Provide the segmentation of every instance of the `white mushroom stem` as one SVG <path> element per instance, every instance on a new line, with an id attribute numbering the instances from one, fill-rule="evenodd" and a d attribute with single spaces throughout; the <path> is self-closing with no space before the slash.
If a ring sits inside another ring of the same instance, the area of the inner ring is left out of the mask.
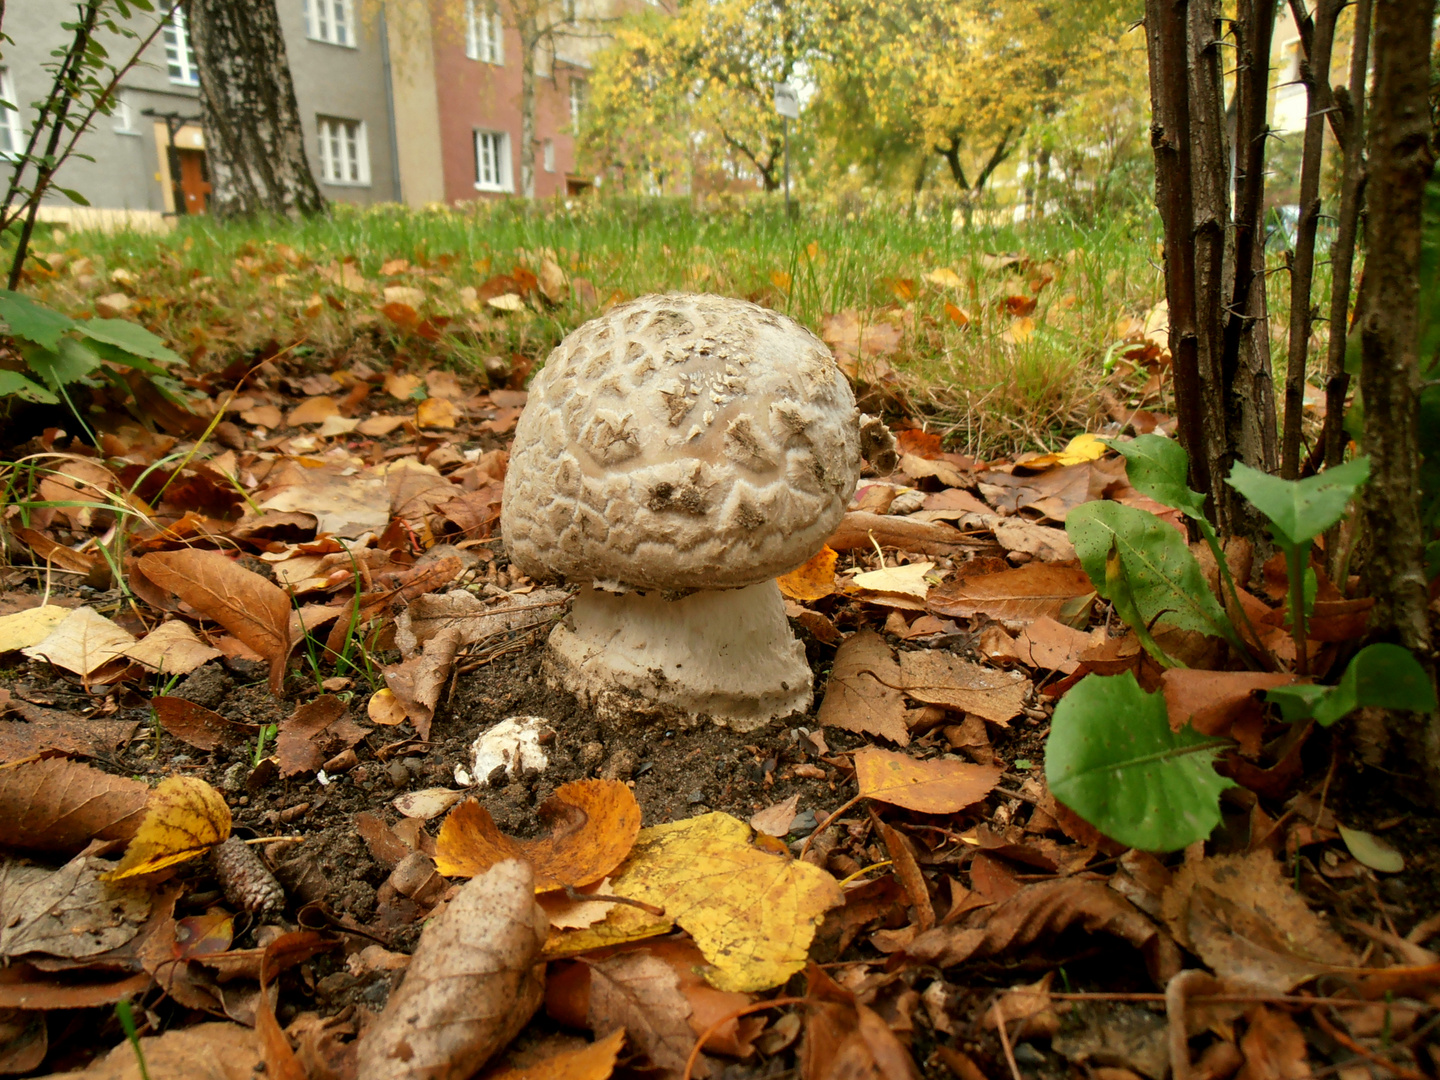
<path id="1" fill-rule="evenodd" d="M 696 592 L 677 600 L 665 600 L 659 592 L 614 594 L 587 587 L 576 596 L 570 615 L 551 633 L 547 661 L 551 674 L 561 685 L 601 713 L 647 711 L 654 704 L 693 716 L 704 714 L 740 732 L 807 709 L 812 701 L 812 676 L 802 644 L 792 634 L 777 583 L 771 581 L 739 589 Z"/>

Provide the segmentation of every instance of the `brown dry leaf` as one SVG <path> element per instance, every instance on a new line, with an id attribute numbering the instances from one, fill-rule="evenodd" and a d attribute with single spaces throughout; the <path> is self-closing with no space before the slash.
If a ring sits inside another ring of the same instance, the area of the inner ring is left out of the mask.
<path id="1" fill-rule="evenodd" d="M 53 750 L 71 756 L 100 757 L 109 755 L 130 742 L 138 726 L 138 721 L 107 721 L 77 716 L 20 702 L 11 702 L 8 708 L 24 717 L 25 721 L 0 721 L 0 763 L 15 762 L 40 755 L 46 751 Z M 0 701 L 0 712 L 5 708 L 4 703 Z"/>
<path id="2" fill-rule="evenodd" d="M 538 964 L 548 929 L 544 913 L 534 901 L 534 879 L 528 863 L 511 860 L 497 864 L 465 884 L 440 915 L 425 927 L 402 986 L 391 997 L 381 1017 L 366 1031 L 358 1046 L 358 1080 L 411 1080 L 418 1076 L 451 1077 L 472 1076 L 525 1026 L 543 999 L 543 967 Z"/>
<path id="3" fill-rule="evenodd" d="M 1006 624 L 1024 624 L 1044 616 L 1071 625 L 1087 612 L 1096 592 L 1084 570 L 1078 567 L 1044 563 L 1031 563 L 1017 569 L 949 581 L 932 590 L 927 598 L 927 607 L 939 614 L 968 618 L 982 614 Z"/>
<path id="4" fill-rule="evenodd" d="M 581 899 L 572 900 L 565 892 L 552 892 L 539 894 L 536 898 L 548 916 L 552 930 L 577 929 L 587 928 L 604 919 L 616 905 L 611 901 L 584 899 L 589 894 L 612 895 L 610 878 L 606 877 L 599 882 L 573 891 Z"/>
<path id="5" fill-rule="evenodd" d="M 756 813 L 749 819 L 749 823 L 758 833 L 775 837 L 783 837 L 789 833 L 790 825 L 797 813 L 800 795 L 796 793 L 784 801 L 776 803 Z"/>
<path id="6" fill-rule="evenodd" d="M 339 404 L 334 398 L 324 395 L 320 395 L 304 400 L 289 413 L 286 422 L 290 427 L 322 423 L 329 418 L 339 414 Z"/>
<path id="7" fill-rule="evenodd" d="M 409 400 L 414 393 L 424 382 L 423 378 L 419 375 L 411 373 L 396 373 L 392 372 L 386 374 L 383 384 L 385 391 L 393 397 L 402 400 Z"/>
<path id="8" fill-rule="evenodd" d="M 883 737 L 904 747 L 910 741 L 904 696 L 898 688 L 900 670 L 883 638 L 868 628 L 855 633 L 843 643 L 837 651 L 826 694 L 816 716 L 820 724 Z"/>
<path id="9" fill-rule="evenodd" d="M 947 524 L 927 522 L 916 518 L 851 511 L 846 514 L 839 527 L 826 542 L 836 552 L 858 550 L 873 551 L 876 545 L 896 548 L 905 552 L 947 556 L 959 555 L 970 548 L 991 546 L 987 542 L 974 540 Z"/>
<path id="10" fill-rule="evenodd" d="M 914 914 L 914 927 L 919 933 L 927 930 L 935 924 L 935 913 L 927 884 L 917 861 L 915 851 L 908 837 L 881 821 L 879 828 L 880 835 L 891 858 L 895 875 L 904 888 Z"/>
<path id="11" fill-rule="evenodd" d="M 45 661 L 82 676 L 86 676 L 124 653 L 137 642 L 133 636 L 111 621 L 87 606 L 72 610 L 39 644 L 20 650 L 27 658 Z"/>
<path id="12" fill-rule="evenodd" d="M 1161 932 L 1146 916 L 1104 884 L 1071 877 L 1025 885 L 1011 897 L 993 907 L 975 910 L 958 925 L 938 926 L 916 937 L 902 952 L 908 960 L 945 967 L 961 964 L 972 958 L 987 958 L 1023 948 L 1077 925 L 1090 934 L 1104 933 L 1125 940 L 1137 949 L 1156 954 Z"/>
<path id="13" fill-rule="evenodd" d="M 607 1080 L 612 1074 L 618 1054 L 625 1042 L 626 1032 L 618 1028 L 607 1036 L 581 1048 L 557 1054 L 527 1067 L 507 1070 L 490 1076 L 487 1080 Z"/>
<path id="14" fill-rule="evenodd" d="M 1247 1031 L 1239 1043 L 1244 1062 L 1235 1080 L 1307 1080 L 1311 1075 L 1305 1037 L 1294 1019 L 1287 1013 L 1260 1005 L 1250 1014 Z"/>
<path id="15" fill-rule="evenodd" d="M 347 476 L 332 468 L 314 468 L 293 476 L 285 485 L 270 488 L 256 497 L 261 510 L 284 512 L 304 512 L 316 517 L 318 533 L 348 538 L 358 537 L 365 532 L 381 532 L 390 521 L 388 486 L 384 476 L 368 472 Z"/>
<path id="16" fill-rule="evenodd" d="M 35 850 L 78 851 L 93 839 L 124 840 L 134 836 L 144 817 L 149 788 L 142 782 L 109 774 L 82 763 L 54 757 L 0 770 L 0 821 L 4 821 L 3 838 L 6 847 Z"/>
<path id="17" fill-rule="evenodd" d="M 150 1076 L 156 1079 L 182 1077 L 186 1080 L 252 1080 L 262 1062 L 259 1039 L 254 1031 L 238 1023 L 208 1022 L 189 1027 L 172 1029 L 159 1036 L 141 1037 L 140 1047 Z M 135 1049 L 126 1041 L 121 1041 L 114 1049 L 82 1071 L 54 1074 L 54 1080 L 142 1080 Z"/>
<path id="18" fill-rule="evenodd" d="M 360 434 L 373 438 L 382 438 L 408 422 L 408 417 L 384 414 L 373 416 L 363 419 L 356 425 L 356 429 Z"/>
<path id="19" fill-rule="evenodd" d="M 364 738 L 368 731 L 348 718 L 348 705 L 344 698 L 327 694 L 296 708 L 293 714 L 281 723 L 276 742 L 276 751 L 282 775 L 287 777 L 306 772 L 316 772 L 333 755 L 351 747 Z"/>
<path id="20" fill-rule="evenodd" d="M 450 813 L 441 826 L 436 848 L 436 867 L 443 875 L 471 877 L 506 859 L 523 859 L 533 866 L 537 892 L 591 884 L 608 875 L 628 855 L 640 830 L 641 814 L 634 795 L 624 782 L 611 780 L 578 780 L 563 785 L 540 807 L 540 815 L 553 826 L 550 835 L 539 840 L 515 841 L 498 830 L 488 812 L 475 799 L 467 800 Z"/>
<path id="21" fill-rule="evenodd" d="M 868 313 L 863 321 L 856 309 L 850 308 L 837 313 L 821 316 L 821 339 L 832 348 L 840 366 L 852 380 L 857 377 L 857 362 L 862 357 L 883 357 L 897 351 L 901 340 L 901 329 L 891 322 L 876 322 Z"/>
<path id="22" fill-rule="evenodd" d="M 192 628 L 184 621 L 172 620 L 163 623 L 125 651 L 125 656 L 152 671 L 170 675 L 188 674 L 211 660 L 220 658 L 223 654 L 218 650 L 200 641 Z"/>
<path id="23" fill-rule="evenodd" d="M 995 787 L 1004 771 L 1001 767 L 980 765 L 945 759 L 925 761 L 915 759 L 903 754 L 871 747 L 858 750 L 854 756 L 856 779 L 861 794 L 874 800 L 929 814 L 954 814 L 980 801 Z"/>
<path id="24" fill-rule="evenodd" d="M 693 1009 L 681 991 L 679 977 L 669 964 L 645 951 L 631 951 L 591 963 L 588 1024 L 594 1032 L 624 1030 L 637 1048 L 645 1052 L 666 1078 L 679 1078 L 696 1040 L 689 1018 Z M 710 1065 L 702 1056 L 696 1063 L 693 1075 L 702 1078 L 710 1074 Z"/>
<path id="25" fill-rule="evenodd" d="M 972 713 L 994 722 L 1004 724 L 1019 713 L 1032 688 L 1032 683 L 1018 672 L 983 667 L 939 650 L 901 652 L 898 681 L 886 684 L 902 690 L 914 700 Z"/>
<path id="26" fill-rule="evenodd" d="M 102 880 L 113 881 L 154 872 L 200 856 L 229 837 L 231 829 L 231 813 L 222 795 L 203 780 L 192 776 L 169 776 L 150 792 L 144 819 L 116 868 L 102 876 Z"/>
<path id="27" fill-rule="evenodd" d="M 271 429 L 280 426 L 284 419 L 283 414 L 277 406 L 268 404 L 258 406 L 241 412 L 240 416 L 245 423 L 264 428 Z"/>
<path id="28" fill-rule="evenodd" d="M 0 653 L 20 650 L 41 643 L 62 622 L 72 614 L 73 609 L 54 605 L 43 605 L 0 616 Z"/>
<path id="29" fill-rule="evenodd" d="M 462 631 L 455 627 L 448 627 L 424 642 L 421 654 L 382 669 L 388 688 L 398 702 L 422 739 L 428 739 L 434 712 L 447 682 L 456 656 L 463 643 Z"/>
<path id="30" fill-rule="evenodd" d="M 100 872 L 109 865 L 100 859 L 77 857 L 58 869 L 22 864 L 11 859 L 0 866 L 0 910 L 5 913 L 0 929 L 0 959 L 6 962 L 25 953 L 41 953 L 74 959 L 86 958 L 123 945 L 135 937 L 151 909 L 150 895 L 143 890 L 110 885 L 100 879 Z"/>
<path id="31" fill-rule="evenodd" d="M 838 558 L 837 553 L 828 546 L 823 547 L 803 565 L 777 579 L 777 583 L 783 596 L 798 601 L 815 601 L 836 592 L 835 568 Z"/>
<path id="32" fill-rule="evenodd" d="M 177 739 L 203 750 L 213 751 L 221 747 L 234 747 L 254 738 L 259 729 L 257 725 L 232 721 L 222 715 L 186 699 L 169 696 L 151 698 L 151 708 L 164 729 Z"/>
<path id="33" fill-rule="evenodd" d="M 1217 975 L 1282 995 L 1318 974 L 1347 970 L 1357 963 L 1352 950 L 1302 901 L 1270 851 L 1262 849 L 1243 855 L 1214 856 L 1182 866 L 1162 898 L 1163 918 L 1178 942 L 1201 957 Z"/>
<path id="34" fill-rule="evenodd" d="M 957 511 L 963 513 L 972 513 L 987 514 L 991 512 L 991 508 L 966 490 L 950 487 L 941 491 L 928 495 L 923 505 L 923 511 Z"/>
<path id="35" fill-rule="evenodd" d="M 1103 627 L 1090 634 L 1043 616 L 1031 622 L 1014 642 L 1014 649 L 1022 661 L 1040 670 L 1048 670 L 1071 674 L 1079 667 L 1081 654 L 1103 640 Z"/>
<path id="36" fill-rule="evenodd" d="M 1200 734 L 1237 737 L 1247 752 L 1258 752 L 1261 726 L 1265 707 L 1261 692 L 1274 687 L 1292 684 L 1297 681 L 1294 675 L 1286 673 L 1208 671 L 1199 669 L 1170 668 L 1161 676 L 1161 688 L 1165 697 L 1171 728 L 1177 731 L 1188 722 Z M 1250 740 L 1246 739 L 1241 727 L 1249 727 Z"/>
<path id="37" fill-rule="evenodd" d="M 173 593 L 202 614 L 220 624 L 269 662 L 271 692 L 280 694 L 290 647 L 290 599 L 282 589 L 259 575 L 236 564 L 218 551 L 195 549 L 145 554 L 137 562 L 140 572 L 159 587 Z"/>
<path id="38" fill-rule="evenodd" d="M 798 1054 L 801 1076 L 809 1080 L 918 1080 L 919 1074 L 910 1055 L 878 1013 L 858 1001 L 853 993 L 838 984 L 812 962 L 807 969 L 807 997 L 817 1003 L 810 1006 Z"/>

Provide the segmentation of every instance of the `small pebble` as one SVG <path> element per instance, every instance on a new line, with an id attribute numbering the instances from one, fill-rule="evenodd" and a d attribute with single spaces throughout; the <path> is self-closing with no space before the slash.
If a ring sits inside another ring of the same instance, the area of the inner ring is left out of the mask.
<path id="1" fill-rule="evenodd" d="M 813 831 L 818 825 L 817 817 L 813 808 L 796 815 L 790 824 L 788 832 L 792 834 L 807 834 Z"/>
<path id="2" fill-rule="evenodd" d="M 633 752 L 627 749 L 621 749 L 614 752 L 603 767 L 600 774 L 602 779 L 617 780 L 629 779 L 634 774 L 637 764 L 637 757 Z"/>
<path id="3" fill-rule="evenodd" d="M 596 766 L 605 758 L 605 748 L 602 742 L 592 740 L 584 744 L 580 750 L 580 764 L 587 769 Z"/>
<path id="4" fill-rule="evenodd" d="M 410 756 L 403 759 L 402 764 L 412 777 L 418 777 L 424 768 L 425 762 L 423 758 Z"/>
<path id="5" fill-rule="evenodd" d="M 391 786 L 397 790 L 404 790 L 408 788 L 411 779 L 409 771 L 400 760 L 392 760 L 386 768 Z"/>

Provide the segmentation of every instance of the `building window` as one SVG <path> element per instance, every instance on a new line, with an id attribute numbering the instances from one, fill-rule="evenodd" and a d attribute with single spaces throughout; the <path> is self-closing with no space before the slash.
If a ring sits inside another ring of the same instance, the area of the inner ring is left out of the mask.
<path id="1" fill-rule="evenodd" d="M 475 134 L 476 189 L 484 191 L 505 192 L 513 191 L 512 169 L 509 138 L 508 133 L 478 130 Z"/>
<path id="2" fill-rule="evenodd" d="M 571 77 L 569 81 L 569 101 L 571 125 L 573 131 L 578 133 L 580 129 L 580 123 L 585 101 L 585 83 L 581 80 Z"/>
<path id="3" fill-rule="evenodd" d="M 0 67 L 0 111 L 0 159 L 12 159 L 23 153 L 25 147 L 23 131 L 14 84 L 8 67 Z"/>
<path id="4" fill-rule="evenodd" d="M 117 91 L 113 100 L 113 111 L 114 129 L 116 133 L 130 135 L 137 135 L 140 133 L 134 129 L 134 115 L 129 101 L 123 93 Z"/>
<path id="5" fill-rule="evenodd" d="M 307 26 L 307 36 L 311 39 L 349 48 L 357 47 L 353 6 L 353 0 L 305 0 L 305 11 Z"/>
<path id="6" fill-rule="evenodd" d="M 548 139 L 543 142 L 542 154 L 544 171 L 548 173 L 555 173 L 555 146 L 553 140 Z"/>
<path id="7" fill-rule="evenodd" d="M 370 182 L 369 156 L 365 125 L 360 121 L 327 117 L 317 117 L 320 150 L 321 180 L 329 184 L 356 186 L 367 186 Z"/>
<path id="8" fill-rule="evenodd" d="M 199 76 L 193 48 L 190 39 L 184 10 L 178 7 L 173 9 L 163 31 L 163 35 L 169 78 L 171 84 L 199 86 Z"/>
<path id="9" fill-rule="evenodd" d="M 498 8 L 481 0 L 467 0 L 466 54 L 469 58 L 497 65 L 503 65 L 503 24 Z"/>
<path id="10" fill-rule="evenodd" d="M 1284 89 L 1289 84 L 1297 83 L 1301 76 L 1301 41 L 1298 37 L 1282 43 L 1280 70 L 1278 81 L 1278 89 Z"/>

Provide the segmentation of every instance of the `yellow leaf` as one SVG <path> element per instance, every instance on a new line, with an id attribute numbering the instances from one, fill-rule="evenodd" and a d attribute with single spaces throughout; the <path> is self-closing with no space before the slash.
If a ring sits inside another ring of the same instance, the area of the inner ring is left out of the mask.
<path id="1" fill-rule="evenodd" d="M 18 650 L 36 645 L 45 640 L 56 627 L 72 614 L 73 609 L 52 605 L 43 605 L 0 617 L 0 653 Z"/>
<path id="2" fill-rule="evenodd" d="M 424 399 L 418 404 L 416 423 L 420 428 L 441 428 L 452 429 L 457 426 L 458 412 L 453 402 L 445 398 L 432 397 Z"/>
<path id="3" fill-rule="evenodd" d="M 826 911 L 844 902 L 838 884 L 826 871 L 783 855 L 767 854 L 753 846 L 750 826 L 727 814 L 716 812 L 642 830 L 630 855 L 613 876 L 612 894 L 656 905 L 692 936 L 713 969 L 704 974 L 710 984 L 720 990 L 750 992 L 778 986 L 804 967 L 813 936 Z M 629 905 L 624 905 L 584 934 L 599 931 Z"/>
<path id="4" fill-rule="evenodd" d="M 803 565 L 777 579 L 777 583 L 783 595 L 797 601 L 814 601 L 836 592 L 835 569 L 838 558 L 837 553 L 828 546 L 824 546 Z"/>
<path id="5" fill-rule="evenodd" d="M 612 1075 L 616 1058 L 626 1039 L 625 1027 L 618 1027 L 607 1036 L 592 1043 L 548 1057 L 528 1067 L 508 1070 L 494 1075 L 494 1080 L 605 1080 Z"/>
<path id="6" fill-rule="evenodd" d="M 776 288 L 782 291 L 787 291 L 791 288 L 792 279 L 790 274 L 786 272 L 777 270 L 771 272 L 769 276 L 772 283 Z"/>
<path id="7" fill-rule="evenodd" d="M 380 690 L 372 695 L 367 706 L 367 714 L 372 722 L 386 726 L 394 726 L 406 721 L 407 715 L 403 705 L 389 687 Z"/>
<path id="8" fill-rule="evenodd" d="M 939 287 L 957 289 L 963 287 L 963 280 L 952 270 L 947 267 L 940 267 L 923 275 L 926 281 Z"/>
<path id="9" fill-rule="evenodd" d="M 806 248 L 806 252 L 809 259 L 814 260 L 819 255 L 820 249 L 819 245 L 817 241 L 811 241 Z"/>
<path id="10" fill-rule="evenodd" d="M 1033 319 L 1027 316 L 1022 316 L 1014 319 L 1010 327 L 1001 334 L 1002 339 L 1011 344 L 1023 344 L 1033 335 L 1035 328 L 1035 323 Z"/>
<path id="11" fill-rule="evenodd" d="M 1067 445 L 1060 451 L 1023 459 L 1025 469 L 1036 470 L 1079 464 L 1100 459 L 1109 449 L 1099 436 L 1092 433 L 1084 433 L 1071 439 Z"/>
<path id="12" fill-rule="evenodd" d="M 322 423 L 331 416 L 338 415 L 339 403 L 332 397 L 325 395 L 318 395 L 304 400 L 290 412 L 286 422 L 291 426 L 296 426 Z"/>
<path id="13" fill-rule="evenodd" d="M 908 595 L 924 599 L 928 593 L 930 586 L 924 577 L 936 566 L 931 561 L 888 567 L 855 575 L 852 580 L 855 585 L 867 590 Z"/>
<path id="14" fill-rule="evenodd" d="M 861 794 L 868 798 L 924 813 L 935 814 L 954 814 L 979 801 L 994 789 L 1004 769 L 945 759 L 919 760 L 904 754 L 867 746 L 854 754 L 857 783 Z"/>
<path id="15" fill-rule="evenodd" d="M 579 780 L 562 785 L 540 809 L 541 817 L 553 825 L 551 835 L 534 840 L 516 840 L 500 832 L 487 811 L 474 798 L 458 805 L 445 819 L 436 842 L 435 866 L 442 875 L 473 877 L 506 859 L 519 858 L 532 864 L 537 892 L 587 885 L 602 879 L 628 855 L 640 828 L 641 815 L 636 798 L 625 783 L 613 780 Z"/>
<path id="16" fill-rule="evenodd" d="M 231 815 L 222 795 L 202 779 L 190 776 L 171 776 L 162 781 L 149 795 L 144 819 L 116 869 L 101 875 L 103 880 L 112 881 L 154 872 L 199 856 L 229 837 L 231 830 Z"/>

